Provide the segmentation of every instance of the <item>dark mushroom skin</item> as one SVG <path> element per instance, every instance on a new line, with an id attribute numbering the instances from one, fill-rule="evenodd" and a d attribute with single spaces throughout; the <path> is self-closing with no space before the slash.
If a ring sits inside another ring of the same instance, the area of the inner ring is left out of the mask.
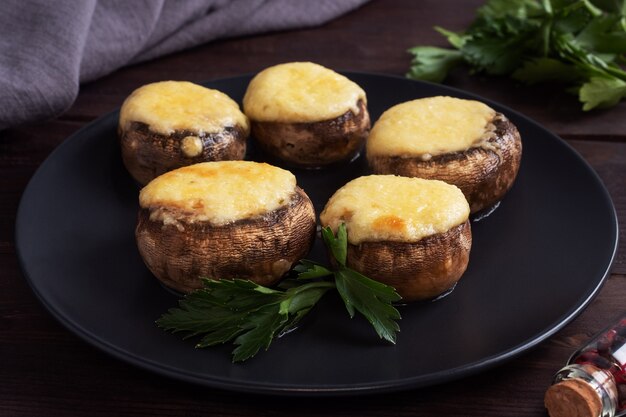
<path id="1" fill-rule="evenodd" d="M 432 299 L 453 288 L 459 280 L 467 268 L 472 241 L 471 229 L 469 221 L 465 222 L 444 232 L 425 237 L 416 242 L 401 242 L 389 241 L 363 242 L 357 245 L 348 244 L 347 259 L 347 266 L 371 278 L 391 286 L 402 296 L 402 302 L 408 302 Z"/>
<path id="2" fill-rule="evenodd" d="M 352 160 L 360 153 L 370 130 L 371 123 L 365 100 L 359 100 L 357 104 L 358 110 L 357 114 L 350 110 L 334 119 L 314 122 L 297 122 L 251 121 L 252 136 L 263 152 L 279 159 L 294 167 L 305 168 L 315 168 Z"/>
<path id="3" fill-rule="evenodd" d="M 140 253 L 150 271 L 166 286 L 185 293 L 202 287 L 202 278 L 221 279 L 247 279 L 264 286 L 270 286 L 278 282 L 292 267 L 297 261 L 306 256 L 314 242 L 316 226 L 313 203 L 301 188 L 297 187 L 289 203 L 269 213 L 218 226 L 205 222 L 186 223 L 184 213 L 180 213 L 179 224 L 164 224 L 150 219 L 150 211 L 145 208 L 140 208 L 135 235 Z"/>
<path id="4" fill-rule="evenodd" d="M 248 129 L 241 126 L 224 126 L 220 132 L 199 134 L 188 130 L 178 130 L 167 136 L 151 131 L 147 124 L 140 122 L 132 122 L 126 130 L 118 129 L 122 158 L 125 167 L 136 181 L 144 185 L 163 173 L 185 166 L 201 162 L 227 160 L 240 160 L 244 158 L 246 150 L 246 143 L 248 136 Z"/>
<path id="5" fill-rule="evenodd" d="M 468 202 L 458 187 L 440 181 L 390 175 L 371 175 L 355 178 L 334 193 L 320 215 L 321 225 L 336 230 L 341 224 L 345 224 L 348 239 L 346 265 L 372 279 L 394 287 L 401 296 L 403 302 L 432 299 L 453 288 L 467 268 L 472 241 Z"/>
<path id="6" fill-rule="evenodd" d="M 420 157 L 402 156 L 368 156 L 368 163 L 373 172 L 377 174 L 391 174 L 428 179 L 438 179 L 459 187 L 469 202 L 471 212 L 475 213 L 493 206 L 500 201 L 512 186 L 519 170 L 522 152 L 522 142 L 517 128 L 502 113 L 496 113 L 492 122 L 495 128 L 492 135 L 480 146 L 461 151 L 432 156 L 429 160 L 424 160 Z"/>

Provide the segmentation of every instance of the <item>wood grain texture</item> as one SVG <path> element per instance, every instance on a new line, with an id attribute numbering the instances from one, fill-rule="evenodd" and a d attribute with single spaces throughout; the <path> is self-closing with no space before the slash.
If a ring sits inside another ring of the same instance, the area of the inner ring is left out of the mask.
<path id="1" fill-rule="evenodd" d="M 465 379 L 433 387 L 391 394 L 339 399 L 279 399 L 214 390 L 182 383 L 140 370 L 96 350 L 59 325 L 39 303 L 22 276 L 15 251 L 13 227 L 20 196 L 37 167 L 64 139 L 92 120 L 119 107 L 125 97 L 138 86 L 163 79 L 206 80 L 249 73 L 279 62 L 309 60 L 337 69 L 404 75 L 411 60 L 405 49 L 417 44 L 445 45 L 444 39 L 431 28 L 437 24 L 456 31 L 467 26 L 481 0 L 375 0 L 359 9 L 321 27 L 216 42 L 122 70 L 82 87 L 77 101 L 67 113 L 57 119 L 0 132 L 0 336 L 0 416 L 190 416 L 203 415 L 226 416 L 352 416 L 545 417 L 542 398 L 554 372 L 561 366 L 576 347 L 625 310 L 626 280 L 626 102 L 611 110 L 583 113 L 575 99 L 554 86 L 527 87 L 503 78 L 471 76 L 462 70 L 455 71 L 446 83 L 500 102 L 532 118 L 569 141 L 594 168 L 609 190 L 619 216 L 621 245 L 611 275 L 597 297 L 577 319 L 536 348 L 502 366 Z"/>

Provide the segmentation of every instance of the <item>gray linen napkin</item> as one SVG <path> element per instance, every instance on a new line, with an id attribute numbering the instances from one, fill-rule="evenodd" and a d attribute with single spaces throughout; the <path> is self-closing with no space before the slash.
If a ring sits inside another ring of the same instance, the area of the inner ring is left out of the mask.
<path id="1" fill-rule="evenodd" d="M 220 38 L 319 25 L 361 5 L 368 0 L 77 0 L 1 0 L 0 5 L 0 130 L 19 124 L 54 117 L 69 108 L 77 96 L 80 83 L 97 79 L 123 66 L 144 61 Z"/>

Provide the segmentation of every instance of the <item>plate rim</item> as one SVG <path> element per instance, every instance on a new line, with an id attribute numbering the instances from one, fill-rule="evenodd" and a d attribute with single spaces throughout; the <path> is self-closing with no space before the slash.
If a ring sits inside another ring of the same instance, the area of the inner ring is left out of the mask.
<path id="1" fill-rule="evenodd" d="M 559 136 L 527 116 L 504 105 L 469 91 L 446 85 L 410 79 L 396 75 L 375 72 L 353 71 L 337 71 L 344 75 L 394 79 L 402 82 L 422 84 L 451 93 L 481 101 L 493 107 L 500 108 L 549 135 L 572 154 L 599 186 L 611 212 L 612 252 L 601 278 L 590 292 L 584 295 L 575 308 L 569 308 L 553 323 L 545 329 L 519 344 L 499 353 L 474 362 L 441 371 L 406 378 L 355 384 L 342 384 L 304 387 L 274 383 L 258 383 L 206 375 L 202 376 L 142 357 L 127 351 L 88 331 L 52 306 L 40 292 L 27 271 L 27 265 L 21 250 L 23 237 L 19 227 L 23 222 L 25 206 L 35 183 L 46 167 L 62 149 L 69 146 L 89 132 L 117 115 L 120 111 L 119 107 L 100 116 L 89 122 L 70 135 L 57 145 L 37 168 L 22 192 L 16 214 L 14 237 L 16 253 L 22 274 L 38 300 L 61 325 L 90 345 L 128 364 L 182 381 L 189 382 L 207 387 L 245 393 L 288 396 L 326 397 L 395 392 L 443 383 L 476 374 L 506 362 L 535 347 L 562 329 L 584 311 L 602 288 L 610 274 L 615 261 L 619 240 L 619 227 L 616 209 L 608 189 L 598 174 L 576 149 Z M 206 86 L 215 83 L 224 83 L 253 77 L 256 73 L 243 74 L 207 80 L 196 83 Z"/>

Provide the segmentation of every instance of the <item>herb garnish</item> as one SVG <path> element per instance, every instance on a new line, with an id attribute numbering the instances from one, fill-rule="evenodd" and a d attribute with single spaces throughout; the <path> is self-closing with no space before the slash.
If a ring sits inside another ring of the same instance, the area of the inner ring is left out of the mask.
<path id="1" fill-rule="evenodd" d="M 434 28 L 445 37 L 454 49 L 449 49 L 427 46 L 417 46 L 408 50 L 414 57 L 407 77 L 441 83 L 451 69 L 462 63 L 468 63 L 473 71 L 496 75 L 510 75 L 516 79 L 529 84 L 547 81 L 563 82 L 571 86 L 570 91 L 577 94 L 585 110 L 616 105 L 626 94 L 626 72 L 619 66 L 625 62 L 626 44 L 626 0 L 489 0 L 477 10 L 477 18 L 465 32 L 455 33 L 439 27 Z"/>
<path id="2" fill-rule="evenodd" d="M 308 313 L 327 291 L 336 288 L 344 302 L 351 319 L 357 310 L 367 319 L 381 338 L 394 343 L 399 327 L 396 321 L 401 316 L 392 303 L 402 299 L 393 288 L 368 278 L 346 266 L 347 246 L 347 234 L 345 224 L 341 224 L 335 237 L 330 227 L 322 228 L 322 237 L 337 264 L 336 268 L 330 269 L 313 261 L 302 260 L 294 269 L 298 277 L 284 280 L 277 289 L 264 287 L 247 280 L 219 280 L 203 279 L 204 287 L 189 294 L 179 301 L 179 307 L 171 309 L 155 322 L 160 327 L 169 331 L 186 333 L 185 338 L 197 336 L 202 337 L 195 347 L 202 348 L 232 341 L 237 346 L 233 352 L 233 362 L 243 361 L 252 357 L 262 348 L 267 350 L 275 337 L 292 329 Z"/>

